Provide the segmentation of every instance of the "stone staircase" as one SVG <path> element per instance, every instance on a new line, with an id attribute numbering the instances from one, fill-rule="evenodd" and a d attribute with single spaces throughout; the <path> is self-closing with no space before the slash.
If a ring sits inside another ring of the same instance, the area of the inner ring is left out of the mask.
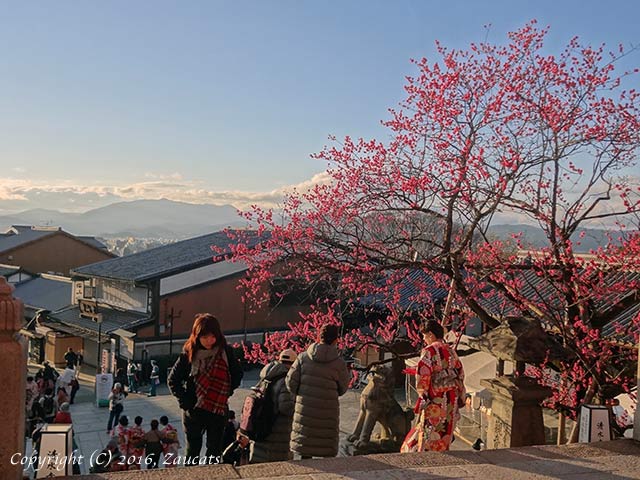
<path id="1" fill-rule="evenodd" d="M 543 446 L 473 452 L 465 451 L 438 453 L 430 452 L 414 454 L 383 454 L 344 458 L 320 459 L 250 465 L 235 468 L 228 465 L 220 465 L 86 475 L 72 478 L 78 480 L 213 480 L 219 479 L 288 480 L 374 480 L 380 479 L 407 480 L 445 479 L 449 478 L 495 480 L 547 479 L 604 480 L 640 479 L 640 443 L 633 440 L 618 440 L 609 442 L 560 446 Z"/>

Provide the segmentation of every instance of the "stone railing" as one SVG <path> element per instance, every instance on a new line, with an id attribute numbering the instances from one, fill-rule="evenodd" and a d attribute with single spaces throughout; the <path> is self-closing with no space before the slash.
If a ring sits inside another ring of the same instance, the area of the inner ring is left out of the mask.
<path id="1" fill-rule="evenodd" d="M 26 342 L 18 332 L 22 326 L 23 316 L 23 306 L 21 301 L 12 297 L 13 287 L 7 283 L 5 278 L 0 275 L 0 384 L 3 390 L 3 416 L 2 421 L 4 434 L 0 446 L 0 478 L 10 480 L 22 479 L 22 465 L 11 465 L 11 457 L 17 453 L 24 453 L 25 423 L 25 398 L 27 363 Z"/>

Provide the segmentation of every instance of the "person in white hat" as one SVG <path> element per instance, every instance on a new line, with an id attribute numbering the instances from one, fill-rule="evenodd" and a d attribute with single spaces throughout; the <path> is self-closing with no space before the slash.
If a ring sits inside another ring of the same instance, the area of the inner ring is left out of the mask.
<path id="1" fill-rule="evenodd" d="M 112 390 L 108 396 L 109 402 L 109 410 L 110 412 L 107 429 L 107 434 L 111 435 L 112 430 L 112 426 L 117 426 L 119 421 L 120 416 L 123 410 L 125 396 L 122 387 L 121 383 L 115 383 Z"/>
<path id="2" fill-rule="evenodd" d="M 280 461 L 286 461 L 292 459 L 292 455 L 289 446 L 293 414 L 294 400 L 286 387 L 285 378 L 291 366 L 297 358 L 296 352 L 291 349 L 286 349 L 279 354 L 278 359 L 266 365 L 260 373 L 260 382 L 270 381 L 268 392 L 271 396 L 275 412 L 275 419 L 270 433 L 265 439 L 254 443 L 250 458 L 250 463 L 256 463 Z"/>

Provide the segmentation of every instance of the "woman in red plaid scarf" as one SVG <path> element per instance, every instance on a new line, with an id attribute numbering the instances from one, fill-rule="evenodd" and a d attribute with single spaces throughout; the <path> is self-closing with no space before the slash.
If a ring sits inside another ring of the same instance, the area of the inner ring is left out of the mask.
<path id="1" fill-rule="evenodd" d="M 167 382 L 171 392 L 177 399 L 183 412 L 183 424 L 186 440 L 186 464 L 216 463 L 222 454 L 222 440 L 228 412 L 227 400 L 239 385 L 243 374 L 241 366 L 223 335 L 217 318 L 207 313 L 196 314 L 190 337 L 185 343 L 183 350 L 172 369 Z M 205 431 L 207 435 L 205 460 L 199 458 L 202 445 L 202 437 Z"/>

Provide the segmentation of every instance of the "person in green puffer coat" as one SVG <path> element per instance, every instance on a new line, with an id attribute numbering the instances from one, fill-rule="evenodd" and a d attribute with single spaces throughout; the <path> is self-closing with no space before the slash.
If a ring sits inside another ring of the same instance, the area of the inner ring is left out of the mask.
<path id="1" fill-rule="evenodd" d="M 285 384 L 285 378 L 297 356 L 296 352 L 290 349 L 280 352 L 279 359 L 266 365 L 260 372 L 260 380 L 268 380 L 273 382 L 269 387 L 269 392 L 274 408 L 275 418 L 271 432 L 263 441 L 258 441 L 254 443 L 249 463 L 259 463 L 291 460 L 292 456 L 289 445 L 290 439 L 294 406 L 294 401 Z"/>
<path id="2" fill-rule="evenodd" d="M 335 345 L 339 334 L 338 325 L 324 325 L 320 331 L 319 340 L 308 347 L 306 351 L 300 354 L 292 366 L 286 378 L 286 384 L 295 401 L 290 447 L 291 451 L 298 454 L 303 458 L 318 457 L 332 457 L 337 455 L 339 444 L 339 397 L 346 392 L 350 381 L 350 373 Z"/>

